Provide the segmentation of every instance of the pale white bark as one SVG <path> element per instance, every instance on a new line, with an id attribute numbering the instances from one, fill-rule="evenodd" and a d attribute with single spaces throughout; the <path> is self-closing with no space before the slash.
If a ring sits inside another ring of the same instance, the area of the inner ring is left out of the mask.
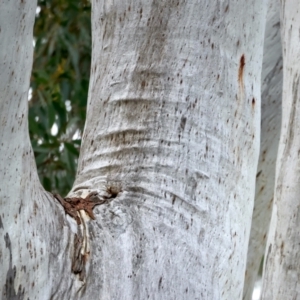
<path id="1" fill-rule="evenodd" d="M 63 219 L 63 211 L 39 185 L 26 129 L 26 121 L 11 129 L 18 122 L 13 118 L 27 114 L 27 92 L 32 53 L 31 45 L 34 9 L 32 1 L 22 2 L 6 1 L 0 8 L 1 32 L 9 41 L 1 57 L 1 64 L 5 63 L 11 53 L 10 65 L 22 84 L 10 80 L 0 88 L 9 90 L 1 100 L 1 121 L 4 125 L 1 142 L 1 173 L 5 177 L 1 189 L 1 230 L 6 238 L 0 242 L 1 252 L 10 257 L 7 261 L 1 254 L 1 290 L 11 297 L 38 299 L 202 299 L 241 299 L 254 194 L 255 176 L 259 150 L 260 96 L 261 71 L 266 1 L 231 1 L 93 1 L 93 57 L 87 117 L 77 178 L 70 195 L 86 195 L 91 189 L 115 197 L 95 210 L 96 221 L 90 221 L 81 214 L 85 236 L 90 253 L 84 281 L 71 273 L 71 257 L 73 250 L 72 220 Z M 16 19 L 25 26 L 26 35 L 16 27 Z M 18 44 L 24 47 L 23 56 L 15 56 Z M 11 68 L 7 68 L 1 78 L 9 78 Z M 2 25 L 12 20 L 11 28 Z"/>
<path id="2" fill-rule="evenodd" d="M 282 55 L 280 31 L 279 1 L 271 1 L 269 3 L 267 15 L 266 30 L 265 34 L 262 79 L 262 98 L 261 127 L 261 139 L 260 154 L 257 172 L 255 200 L 252 221 L 247 260 L 247 266 L 245 276 L 244 294 L 243 299 L 251 300 L 255 282 L 258 278 L 258 273 L 261 260 L 264 254 L 273 204 L 273 200 L 275 176 L 275 169 L 281 122 L 282 75 Z"/>
<path id="3" fill-rule="evenodd" d="M 264 1 L 159 1 L 124 1 L 104 2 L 93 1 L 93 57 L 88 109 L 78 174 L 73 190 L 113 188 L 120 192 L 112 202 L 97 209 L 97 221 L 89 224 L 94 237 L 91 247 L 93 268 L 88 270 L 89 286 L 88 296 L 104 299 L 233 299 L 241 298 L 250 225 L 253 206 L 255 179 L 258 158 L 260 117 L 260 90 L 265 11 Z"/>
<path id="4" fill-rule="evenodd" d="M 299 1 L 293 0 L 291 1 L 282 1 L 282 10 L 281 15 L 284 69 L 283 67 L 283 97 L 282 124 L 276 171 L 275 199 L 268 241 L 265 256 L 266 260 L 262 299 L 299 299 L 300 295 L 300 263 L 299 259 L 300 247 L 300 234 L 299 230 L 300 226 L 299 207 L 300 203 L 299 198 L 300 189 L 299 180 L 299 157 L 300 141 L 299 137 L 300 123 L 300 95 L 299 91 L 300 85 L 300 41 L 299 37 L 300 23 L 300 5 Z"/>
<path id="5" fill-rule="evenodd" d="M 32 64 L 33 50 L 33 27 L 36 3 L 32 0 L 16 1 L 9 0 L 0 2 L 0 142 L 0 260 L 0 299 L 48 299 L 58 291 L 63 291 L 73 284 L 64 268 L 70 269 L 70 260 L 65 254 L 68 244 L 69 231 L 65 225 L 64 215 L 41 187 L 38 178 L 33 153 L 30 143 L 28 133 L 27 111 L 29 82 Z M 63 277 L 63 286 L 59 285 Z"/>

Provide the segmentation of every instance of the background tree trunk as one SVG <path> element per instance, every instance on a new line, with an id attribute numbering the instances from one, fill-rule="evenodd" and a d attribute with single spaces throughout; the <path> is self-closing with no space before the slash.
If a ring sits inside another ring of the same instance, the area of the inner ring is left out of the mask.
<path id="1" fill-rule="evenodd" d="M 166 1 L 141 1 L 93 2 L 93 56 L 87 116 L 77 178 L 69 197 L 76 196 L 84 197 L 92 190 L 108 201 L 95 209 L 96 221 L 92 221 L 81 211 L 81 225 L 77 226 L 74 220 L 63 217 L 63 212 L 57 201 L 40 188 L 28 138 L 26 121 L 16 120 L 27 112 L 27 94 L 32 53 L 32 26 L 35 8 L 32 2 L 6 3 L 0 7 L 1 32 L 9 41 L 7 48 L 1 49 L 1 64 L 7 63 L 7 55 L 11 55 L 11 65 L 2 73 L 8 78 L 13 71 L 23 84 L 9 80 L 8 90 L 1 102 L 1 120 L 5 125 L 2 132 L 1 159 L 5 178 L 1 196 L 1 230 L 6 238 L 0 244 L 2 253 L 10 256 L 8 261 L 1 256 L 2 269 L 1 284 L 4 297 L 18 296 L 33 299 L 144 299 L 148 298 L 179 299 L 237 299 L 241 298 L 254 195 L 255 179 L 259 148 L 261 67 L 266 7 L 263 1 Z M 85 274 L 71 274 L 71 260 L 76 247 L 74 233 L 84 233 Z M 17 20 L 20 28 L 7 26 L 8 21 Z M 25 45 L 21 56 L 14 56 L 19 46 Z M 24 34 L 19 30 L 25 26 Z"/>
<path id="2" fill-rule="evenodd" d="M 299 152 L 300 146 L 299 133 L 300 115 L 299 111 L 300 107 L 299 80 L 300 69 L 299 65 L 300 51 L 299 31 L 300 27 L 300 5 L 298 1 L 282 1 L 281 14 L 283 53 L 284 66 L 283 71 L 283 102 L 281 134 L 277 160 L 276 173 L 275 199 L 267 247 L 265 255 L 266 259 L 262 299 L 298 299 L 300 294 L 299 273 L 300 266 L 299 259 L 299 251 L 300 239 L 299 230 L 300 226 L 299 205 Z"/>
<path id="3" fill-rule="evenodd" d="M 251 300 L 255 282 L 258 278 L 258 273 L 260 265 L 265 249 L 273 205 L 273 201 L 275 177 L 275 169 L 279 139 L 280 134 L 281 118 L 282 80 L 282 53 L 280 31 L 280 18 L 279 14 L 280 6 L 278 1 L 270 1 L 267 14 L 266 30 L 265 34 L 263 64 L 262 73 L 262 81 L 261 85 L 262 93 L 261 132 L 261 137 L 260 154 L 257 171 L 256 180 L 256 190 L 248 252 L 247 261 L 247 266 L 245 275 L 244 294 L 243 299 Z"/>

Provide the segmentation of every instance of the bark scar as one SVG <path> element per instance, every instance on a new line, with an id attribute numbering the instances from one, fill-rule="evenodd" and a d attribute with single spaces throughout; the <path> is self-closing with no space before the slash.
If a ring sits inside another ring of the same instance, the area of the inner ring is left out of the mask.
<path id="1" fill-rule="evenodd" d="M 100 205 L 105 203 L 109 200 L 116 197 L 118 193 L 114 193 L 110 191 L 110 197 L 100 197 L 98 193 L 94 191 L 88 194 L 85 198 L 77 197 L 67 198 L 69 197 L 64 198 L 57 194 L 52 194 L 59 202 L 63 207 L 66 213 L 76 220 L 78 228 L 78 234 L 75 234 L 74 239 L 74 247 L 72 261 L 72 272 L 79 275 L 79 280 L 84 282 L 86 274 L 86 270 L 85 265 L 89 257 L 90 253 L 90 248 L 89 233 L 87 223 L 89 218 L 95 220 L 93 209 L 96 205 Z"/>
<path id="2" fill-rule="evenodd" d="M 75 219 L 78 225 L 79 225 L 83 222 L 82 221 L 79 214 L 77 213 L 81 210 L 84 210 L 89 216 L 91 219 L 95 220 L 95 217 L 93 213 L 93 209 L 96 205 L 100 205 L 105 203 L 110 198 L 106 198 L 100 199 L 97 192 L 92 192 L 88 194 L 86 198 L 77 197 L 69 198 L 63 198 L 58 194 L 53 194 L 53 195 L 60 203 L 63 207 L 66 213 L 68 214 Z"/>

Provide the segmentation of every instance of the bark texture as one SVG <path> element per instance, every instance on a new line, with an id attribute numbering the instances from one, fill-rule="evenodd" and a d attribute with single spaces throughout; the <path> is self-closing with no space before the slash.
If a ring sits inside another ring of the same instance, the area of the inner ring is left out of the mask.
<path id="1" fill-rule="evenodd" d="M 283 99 L 282 124 L 276 171 L 275 201 L 273 210 L 271 223 L 267 247 L 265 255 L 266 259 L 262 299 L 299 299 L 300 295 L 300 265 L 299 260 L 300 246 L 300 236 L 299 232 L 300 224 L 300 204 L 299 195 L 300 191 L 299 178 L 300 174 L 299 169 L 299 157 L 300 141 L 299 137 L 300 123 L 300 68 L 299 64 L 300 56 L 300 42 L 299 38 L 300 22 L 300 5 L 298 1 L 282 1 L 281 5 L 283 54 L 284 67 L 283 70 Z"/>
<path id="2" fill-rule="evenodd" d="M 32 149 L 29 141 L 27 114 L 29 82 L 33 56 L 33 27 L 36 5 L 35 1 L 13 1 L 9 0 L 0 2 L 0 127 L 0 265 L 0 299 L 49 299 L 58 293 L 62 296 L 73 284 L 67 272 L 62 271 L 71 268 L 71 262 L 66 256 L 71 243 L 69 243 L 69 230 L 61 210 L 40 185 L 38 178 Z"/>
<path id="3" fill-rule="evenodd" d="M 259 151 L 260 117 L 260 86 L 266 3 L 262 1 L 129 1 L 103 2 L 94 0 L 92 17 L 93 45 L 91 79 L 86 123 L 77 178 L 70 196 L 79 194 L 85 190 L 115 190 L 116 196 L 111 202 L 96 209 L 97 222 L 90 222 L 92 262 L 87 273 L 89 292 L 81 296 L 105 299 L 197 299 L 238 299 L 242 297 L 243 282 L 254 195 L 255 179 Z"/>
<path id="4" fill-rule="evenodd" d="M 76 203 L 75 195 L 95 201 L 92 195 L 100 195 L 106 202 L 94 209 L 96 220 L 92 222 L 82 209 L 78 215 L 78 224 L 64 216 L 64 211 L 55 199 L 40 187 L 27 132 L 27 95 L 32 58 L 32 28 L 35 9 L 33 1 L 22 1 L 2 1 L 0 5 L 1 43 L 0 51 L 1 77 L 1 129 L 1 174 L 4 178 L 0 193 L 1 209 L 0 230 L 4 238 L 0 240 L 1 275 L 0 279 L 2 298 L 15 299 L 207 299 L 240 299 L 242 295 L 247 249 L 253 205 L 256 169 L 259 151 L 260 121 L 260 86 L 266 2 L 257 0 L 247 1 L 135 1 L 94 1 L 92 18 L 93 34 L 93 48 L 91 77 L 86 124 L 76 182 L 68 197 L 70 203 L 62 202 L 67 206 Z M 85 274 L 73 275 L 71 271 L 72 254 L 79 257 L 84 249 Z"/>
<path id="5" fill-rule="evenodd" d="M 275 170 L 281 123 L 282 76 L 282 52 L 280 30 L 280 16 L 279 12 L 280 8 L 279 2 L 271 0 L 269 4 L 267 15 L 266 29 L 265 36 L 262 77 L 261 88 L 262 92 L 261 131 L 261 140 L 259 161 L 257 170 L 255 200 L 253 212 L 250 238 L 247 259 L 247 266 L 245 276 L 244 294 L 243 299 L 251 300 L 255 282 L 259 277 L 258 273 L 262 257 L 264 255 L 271 216 L 273 204 L 273 200 L 275 179 Z"/>

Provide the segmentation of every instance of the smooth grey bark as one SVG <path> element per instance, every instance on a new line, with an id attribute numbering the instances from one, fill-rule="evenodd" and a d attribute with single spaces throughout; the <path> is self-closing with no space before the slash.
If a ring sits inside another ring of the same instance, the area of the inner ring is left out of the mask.
<path id="1" fill-rule="evenodd" d="M 280 31 L 280 17 L 279 12 L 280 8 L 279 1 L 271 1 L 269 3 L 267 17 L 264 46 L 264 50 L 261 87 L 262 93 L 262 100 L 260 149 L 260 153 L 256 178 L 256 186 L 255 199 L 247 259 L 247 264 L 245 276 L 244 292 L 243 299 L 251 300 L 255 282 L 258 278 L 258 274 L 261 261 L 264 254 L 272 211 L 275 179 L 275 170 L 281 123 L 282 78 L 282 53 Z"/>
<path id="2" fill-rule="evenodd" d="M 1 93 L 1 173 L 4 179 L 1 185 L 1 232 L 5 238 L 0 240 L 1 265 L 0 286 L 3 298 L 58 299 L 221 299 L 238 299 L 242 297 L 243 282 L 254 194 L 256 168 L 259 153 L 260 119 L 260 88 L 266 1 L 243 1 L 94 1 L 92 18 L 93 34 L 92 66 L 87 115 L 76 182 L 69 195 L 85 197 L 92 190 L 108 201 L 94 210 L 96 219 L 91 221 L 82 209 L 79 213 L 81 225 L 77 226 L 74 220 L 64 216 L 63 210 L 55 199 L 40 187 L 27 132 L 27 120 L 21 121 L 27 113 L 27 95 L 32 58 L 32 27 L 36 3 L 24 0 L 0 2 L 1 34 L 7 41 L 1 49 L 1 88 L 6 93 Z M 70 273 L 75 245 L 73 233 L 84 234 L 84 246 L 80 250 L 86 260 L 84 277 Z M 23 48 L 19 55 L 18 46 Z"/>
<path id="3" fill-rule="evenodd" d="M 299 92 L 300 84 L 300 67 L 299 63 L 300 57 L 300 41 L 299 37 L 300 23 L 300 5 L 299 1 L 281 1 L 281 8 L 282 39 L 283 47 L 283 59 L 284 63 L 283 72 L 283 96 L 282 123 L 276 170 L 275 199 L 268 241 L 265 255 L 266 259 L 263 283 L 263 288 L 262 299 L 299 299 L 300 295 L 300 265 L 299 260 L 300 246 L 300 234 L 299 230 L 300 226 L 299 175 L 299 156 L 300 142 L 299 138 L 300 122 L 300 96 Z"/>
<path id="4" fill-rule="evenodd" d="M 73 283 L 64 269 L 70 269 L 70 261 L 68 257 L 68 249 L 72 246 L 68 239 L 69 235 L 69 229 L 67 229 L 62 211 L 40 185 L 32 149 L 29 141 L 27 116 L 28 110 L 28 93 L 33 54 L 33 26 L 36 7 L 35 1 L 0 1 L 0 125 L 0 230 L 0 299 L 50 299 L 62 287 L 63 291 L 69 288 Z"/>
<path id="5" fill-rule="evenodd" d="M 121 192 L 109 205 L 96 208 L 98 225 L 91 223 L 94 239 L 91 246 L 93 262 L 97 267 L 97 276 L 89 275 L 91 289 L 89 295 L 106 299 L 143 299 L 147 298 L 170 299 L 238 299 L 242 297 L 242 292 L 247 248 L 253 204 L 255 179 L 259 146 L 260 112 L 260 81 L 266 3 L 259 1 L 210 1 L 123 1 L 104 3 L 93 1 L 93 58 L 87 116 L 77 177 L 73 190 L 113 188 Z M 101 289 L 99 285 L 97 278 L 101 278 Z"/>

